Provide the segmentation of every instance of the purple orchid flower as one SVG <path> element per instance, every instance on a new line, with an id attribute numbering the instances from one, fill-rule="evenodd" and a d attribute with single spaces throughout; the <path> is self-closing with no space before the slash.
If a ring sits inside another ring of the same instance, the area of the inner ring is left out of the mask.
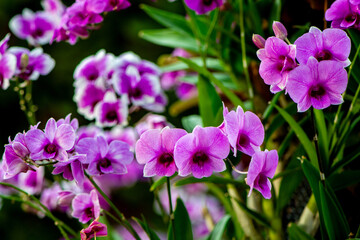
<path id="1" fill-rule="evenodd" d="M 98 218 L 100 215 L 100 208 L 99 199 L 96 190 L 92 190 L 89 194 L 85 193 L 81 193 L 75 196 L 75 197 L 72 201 L 72 208 L 73 210 L 72 215 L 74 218 L 78 218 L 79 222 L 83 223 L 87 223 L 89 220 Z"/>
<path id="2" fill-rule="evenodd" d="M 298 38 L 294 43 L 296 45 L 296 49 L 297 53 L 296 58 L 300 64 L 305 64 L 311 56 L 316 58 L 318 61 L 327 60 L 334 60 L 343 63 L 343 67 L 350 65 L 350 61 L 348 58 L 350 53 L 351 45 L 351 41 L 344 30 L 334 28 L 330 29 L 325 29 L 322 33 L 320 29 L 315 27 L 311 27 L 308 33 L 305 34 Z"/>
<path id="3" fill-rule="evenodd" d="M 165 129 L 159 130 L 157 129 L 149 130 L 142 134 L 139 140 L 137 141 L 135 149 L 136 157 L 137 161 L 141 164 L 145 164 L 144 171 L 144 176 L 149 177 L 157 175 L 158 176 L 172 176 L 177 170 L 174 159 L 174 148 L 176 143 L 179 139 L 187 134 L 186 130 L 180 129 L 171 129 L 168 127 L 163 128 Z"/>
<path id="4" fill-rule="evenodd" d="M 90 83 L 76 89 L 75 93 L 74 100 L 77 104 L 78 108 L 78 112 L 83 115 L 86 119 L 91 120 L 92 120 L 96 117 L 95 110 L 96 105 L 101 102 L 104 98 L 106 91 L 100 87 L 99 87 L 92 83 Z"/>
<path id="5" fill-rule="evenodd" d="M 224 132 L 228 139 L 235 156 L 237 155 L 237 150 L 238 150 L 248 155 L 252 156 L 255 152 L 260 150 L 260 146 L 263 142 L 265 134 L 264 128 L 258 116 L 253 113 L 249 111 L 244 112 L 240 106 L 237 107 L 236 111 L 230 111 L 224 106 L 223 114 L 224 118 L 224 122 L 218 127 Z"/>
<path id="6" fill-rule="evenodd" d="M 197 14 L 201 15 L 213 10 L 218 7 L 222 6 L 224 2 L 224 0 L 184 0 L 185 4 L 191 9 L 195 11 Z"/>
<path id="7" fill-rule="evenodd" d="M 132 151 L 134 151 L 136 142 L 138 138 L 138 136 L 134 128 L 132 127 L 128 127 L 124 128 L 120 126 L 115 126 L 109 131 L 105 132 L 106 139 L 108 143 L 112 142 L 113 140 L 117 140 L 125 142 L 129 144 L 131 152 Z"/>
<path id="8" fill-rule="evenodd" d="M 80 232 L 81 240 L 89 240 L 95 237 L 102 237 L 107 236 L 107 226 L 104 224 L 99 222 L 98 219 L 96 219 L 86 228 L 81 230 Z"/>
<path id="9" fill-rule="evenodd" d="M 194 128 L 192 133 L 186 135 L 179 139 L 175 146 L 174 159 L 177 167 L 178 167 L 180 176 L 186 176 L 191 173 L 192 173 L 195 178 L 209 177 L 214 172 L 223 172 L 226 168 L 223 159 L 227 157 L 230 150 L 229 143 L 226 137 L 218 128 L 212 127 L 203 128 L 198 126 Z"/>
<path id="10" fill-rule="evenodd" d="M 70 181 L 75 180 L 76 183 L 81 186 L 83 185 L 85 177 L 84 172 L 83 162 L 86 162 L 86 155 L 84 154 L 77 154 L 73 156 L 71 156 L 68 160 L 68 161 L 63 162 L 59 162 L 55 164 L 54 163 L 54 168 L 52 172 L 52 174 L 56 175 L 62 173 L 64 178 Z"/>
<path id="11" fill-rule="evenodd" d="M 89 165 L 87 170 L 90 175 L 97 175 L 113 173 L 116 174 L 123 174 L 127 173 L 126 165 L 131 163 L 134 157 L 132 152 L 129 149 L 129 145 L 124 142 L 115 140 L 108 144 L 103 136 L 99 136 L 96 138 L 84 138 L 79 141 L 76 147 L 78 153 L 87 155 L 87 159 L 85 163 Z"/>
<path id="12" fill-rule="evenodd" d="M 192 97 L 197 96 L 198 92 L 196 85 L 192 83 L 184 82 L 179 82 L 179 83 L 176 87 L 176 94 L 179 98 L 179 99 L 183 100 L 188 99 Z"/>
<path id="13" fill-rule="evenodd" d="M 71 113 L 69 114 L 64 118 L 66 119 L 60 119 L 56 122 L 57 126 L 58 127 L 63 124 L 70 124 L 74 130 L 76 132 L 79 127 L 79 123 L 77 119 L 75 118 L 71 120 Z"/>
<path id="14" fill-rule="evenodd" d="M 22 79 L 27 80 L 37 80 L 40 75 L 46 75 L 51 72 L 55 65 L 55 61 L 47 54 L 45 54 L 41 48 L 36 48 L 31 51 L 25 48 L 19 47 L 10 47 L 9 52 L 15 55 L 17 60 L 17 66 L 15 74 Z M 23 55 L 28 55 L 28 62 L 26 66 L 22 66 L 22 62 L 21 60 Z"/>
<path id="15" fill-rule="evenodd" d="M 296 49 L 295 45 L 288 45 L 282 40 L 278 38 L 274 37 L 269 37 L 265 43 L 265 48 L 257 50 L 257 55 L 261 62 L 259 69 L 259 75 L 263 78 L 265 83 L 271 86 L 270 90 L 274 93 L 278 92 L 285 89 L 289 72 L 297 66 L 295 59 L 296 53 Z"/>
<path id="16" fill-rule="evenodd" d="M 108 91 L 104 97 L 103 101 L 96 105 L 94 112 L 95 112 L 96 120 L 96 124 L 100 126 L 112 126 L 119 125 L 117 124 L 123 125 L 127 124 L 128 110 L 127 100 L 126 96 L 121 97 L 123 98 L 117 99 L 114 92 Z"/>
<path id="17" fill-rule="evenodd" d="M 21 172 L 26 172 L 29 170 L 33 170 L 33 168 L 25 162 L 29 159 L 30 153 L 25 142 L 24 134 L 20 133 L 18 133 L 12 142 L 9 138 L 9 142 L 10 143 L 5 146 L 5 151 L 3 157 L 3 164 L 2 166 L 4 173 L 3 179 L 8 179 L 13 177 L 17 175 Z"/>
<path id="18" fill-rule="evenodd" d="M 348 79 L 346 70 L 343 68 L 343 64 L 340 62 L 330 60 L 326 60 L 319 62 L 313 57 L 310 57 L 306 65 L 302 65 L 290 72 L 288 81 L 287 90 L 293 101 L 298 104 L 298 112 L 304 112 L 312 106 L 317 109 L 323 109 L 328 107 L 331 105 L 337 105 L 343 102 L 342 94 L 346 89 Z"/>
<path id="19" fill-rule="evenodd" d="M 167 120 L 164 116 L 160 115 L 152 114 L 148 114 L 143 118 L 136 124 L 135 128 L 139 136 L 140 136 L 146 131 L 150 129 L 160 129 L 160 130 L 166 127 L 166 126 L 173 127 Z"/>
<path id="20" fill-rule="evenodd" d="M 41 193 L 44 183 L 44 168 L 40 168 L 42 167 L 36 169 L 36 171 L 29 171 L 25 173 L 20 173 L 18 176 L 18 181 L 17 186 L 32 195 Z"/>
<path id="21" fill-rule="evenodd" d="M 274 176 L 278 163 L 278 155 L 276 150 L 266 151 L 260 151 L 255 153 L 252 157 L 249 167 L 246 182 L 250 186 L 249 197 L 254 189 L 258 190 L 262 194 L 264 198 L 269 199 L 271 198 L 271 181 L 267 178 L 271 178 Z"/>
<path id="22" fill-rule="evenodd" d="M 359 28 L 359 6 L 357 5 L 351 4 L 351 1 L 347 0 L 336 0 L 325 13 L 325 17 L 326 21 L 332 21 L 331 26 L 333 28 L 337 28 L 346 29 L 351 27 L 358 28 Z"/>
<path id="23" fill-rule="evenodd" d="M 66 8 L 64 4 L 59 0 L 43 0 L 41 3 L 42 6 L 45 12 L 50 12 L 48 13 L 54 14 L 60 16 L 63 14 Z"/>
<path id="24" fill-rule="evenodd" d="M 100 13 L 104 12 L 117 11 L 124 9 L 130 6 L 132 4 L 126 0 L 87 0 L 87 10 L 91 12 Z"/>
<path id="25" fill-rule="evenodd" d="M 22 15 L 17 15 L 13 17 L 10 21 L 9 26 L 11 30 L 15 35 L 21 39 L 26 39 L 30 45 L 36 46 L 45 44 L 49 43 L 53 35 L 56 23 L 54 21 L 54 17 L 46 12 L 41 11 L 34 13 L 30 9 L 23 9 Z"/>
<path id="26" fill-rule="evenodd" d="M 16 57 L 12 54 L 8 52 L 7 53 L 8 44 L 7 44 L 10 38 L 10 34 L 8 34 L 1 40 L 0 45 L 0 87 L 5 90 L 9 87 L 9 80 L 14 76 L 16 68 Z"/>
<path id="27" fill-rule="evenodd" d="M 57 196 L 62 190 L 59 184 L 60 183 L 55 182 L 51 187 L 47 188 L 44 189 L 41 194 L 40 201 L 51 211 L 58 209 L 58 198 L 53 196 Z"/>
<path id="28" fill-rule="evenodd" d="M 28 148 L 30 152 L 30 158 L 34 160 L 54 159 L 60 161 L 67 161 L 68 159 L 67 151 L 73 148 L 75 141 L 75 134 L 74 130 L 71 125 L 67 124 L 63 124 L 57 127 L 56 122 L 52 117 L 46 122 L 45 132 L 38 129 L 33 129 L 28 131 L 25 135 L 25 141 Z"/>

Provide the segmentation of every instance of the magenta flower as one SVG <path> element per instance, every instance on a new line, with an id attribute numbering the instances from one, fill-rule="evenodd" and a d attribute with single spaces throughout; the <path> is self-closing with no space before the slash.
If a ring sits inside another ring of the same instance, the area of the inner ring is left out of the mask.
<path id="1" fill-rule="evenodd" d="M 44 189 L 41 194 L 40 201 L 51 211 L 58 209 L 58 198 L 54 196 L 58 196 L 58 195 L 62 190 L 59 184 L 60 183 L 55 182 L 52 186 Z"/>
<path id="2" fill-rule="evenodd" d="M 90 175 L 97 175 L 113 173 L 116 174 L 123 174 L 127 173 L 126 165 L 131 163 L 134 157 L 132 152 L 129 149 L 129 145 L 124 142 L 115 140 L 108 144 L 103 136 L 99 136 L 96 138 L 84 138 L 79 141 L 76 147 L 76 151 L 81 154 L 87 154 L 87 159 L 85 163 L 89 165 L 87 170 Z"/>
<path id="3" fill-rule="evenodd" d="M 108 91 L 104 97 L 103 101 L 96 105 L 95 110 L 94 108 L 96 119 L 96 124 L 100 126 L 108 126 L 123 125 L 127 123 L 128 112 L 127 99 L 125 96 L 119 99 L 117 99 L 114 92 Z"/>
<path id="4" fill-rule="evenodd" d="M 41 193 L 44 183 L 44 168 L 37 168 L 36 171 L 28 171 L 25 173 L 20 173 L 18 176 L 18 181 L 17 186 L 25 191 L 30 194 L 37 194 Z"/>
<path id="5" fill-rule="evenodd" d="M 160 129 L 160 130 L 166 127 L 166 126 L 173 127 L 167 120 L 164 116 L 160 115 L 152 114 L 148 114 L 143 118 L 136 124 L 135 128 L 139 136 L 140 136 L 145 132 L 150 129 Z"/>
<path id="6" fill-rule="evenodd" d="M 274 33 L 277 38 L 284 40 L 286 39 L 288 34 L 286 29 L 284 25 L 280 22 L 276 21 L 274 21 L 272 27 Z"/>
<path id="7" fill-rule="evenodd" d="M 114 140 L 117 140 L 125 142 L 129 144 L 131 152 L 132 151 L 134 151 L 136 142 L 138 138 L 138 136 L 134 128 L 132 127 L 128 127 L 124 128 L 120 126 L 115 126 L 115 127 L 110 130 L 112 131 L 109 131 L 105 132 L 106 139 L 108 143 L 109 143 Z"/>
<path id="8" fill-rule="evenodd" d="M 50 14 L 46 12 L 41 11 L 34 13 L 30 9 L 23 9 L 22 15 L 17 15 L 13 17 L 10 21 L 9 26 L 11 30 L 15 35 L 21 39 L 26 39 L 30 45 L 36 46 L 45 44 L 49 43 L 53 35 L 55 27 L 54 17 Z"/>
<path id="9" fill-rule="evenodd" d="M 297 54 L 296 57 L 300 64 L 305 64 L 311 56 L 316 58 L 318 61 L 327 60 L 334 60 L 338 61 L 342 63 L 344 67 L 348 66 L 350 62 L 348 58 L 350 53 L 351 45 L 351 41 L 346 32 L 340 29 L 330 28 L 332 29 L 325 29 L 322 33 L 320 29 L 315 27 L 311 27 L 308 33 L 305 34 L 298 38 L 295 42 Z"/>
<path id="10" fill-rule="evenodd" d="M 182 137 L 188 133 L 182 129 L 171 129 L 168 127 L 163 128 L 165 129 L 159 130 L 157 129 L 149 130 L 142 134 L 139 140 L 137 141 L 135 149 L 136 157 L 137 161 L 141 164 L 145 164 L 144 171 L 144 176 L 149 177 L 157 175 L 158 176 L 172 176 L 177 170 L 174 160 L 174 148 L 177 141 Z"/>
<path id="11" fill-rule="evenodd" d="M 288 45 L 282 40 L 278 38 L 274 37 L 269 37 L 265 43 L 265 48 L 257 50 L 257 55 L 261 62 L 259 69 L 259 75 L 263 78 L 265 83 L 271 86 L 270 90 L 274 93 L 278 92 L 285 89 L 289 72 L 297 66 L 295 59 L 296 53 L 296 49 L 295 45 Z"/>
<path id="12" fill-rule="evenodd" d="M 42 48 L 36 48 L 31 51 L 25 48 L 19 47 L 10 47 L 9 52 L 15 55 L 17 60 L 17 66 L 15 74 L 22 79 L 27 80 L 37 80 L 40 75 L 46 75 L 51 72 L 55 65 L 55 61 L 48 54 L 44 54 Z M 29 60 L 27 66 L 22 66 L 21 59 L 23 54 L 27 54 Z"/>
<path id="13" fill-rule="evenodd" d="M 304 112 L 312 106 L 317 109 L 323 109 L 328 107 L 331 105 L 337 105 L 343 102 L 342 94 L 346 89 L 348 80 L 346 71 L 343 67 L 343 64 L 336 61 L 332 61 L 330 60 L 318 62 L 314 57 L 310 57 L 306 65 L 302 65 L 290 72 L 287 87 L 287 91 L 294 102 L 298 104 L 298 112 Z"/>
<path id="14" fill-rule="evenodd" d="M 63 3 L 59 0 L 42 0 L 41 4 L 45 12 L 50 12 L 48 13 L 54 14 L 60 16 L 64 13 L 65 9 L 65 7 Z M 51 15 L 53 16 L 55 15 Z"/>
<path id="15" fill-rule="evenodd" d="M 184 2 L 189 8 L 193 10 L 198 14 L 204 14 L 214 9 L 223 5 L 224 1 L 225 0 L 185 0 Z"/>
<path id="16" fill-rule="evenodd" d="M 255 153 L 252 157 L 249 167 L 246 182 L 250 186 L 250 190 L 248 196 L 250 196 L 254 188 L 262 194 L 264 198 L 269 199 L 271 198 L 271 181 L 267 178 L 271 178 L 274 176 L 278 163 L 278 155 L 276 150 L 266 151 L 260 151 Z"/>
<path id="17" fill-rule="evenodd" d="M 9 144 L 6 145 L 3 157 L 3 163 L 2 167 L 4 172 L 4 179 L 8 179 L 13 177 L 17 175 L 21 172 L 27 172 L 28 170 L 32 170 L 32 169 L 26 162 L 29 158 L 30 152 L 27 147 L 26 142 L 25 144 L 24 134 L 20 133 L 18 133 L 12 142 L 9 138 Z"/>
<path id="18" fill-rule="evenodd" d="M 55 164 L 54 163 L 54 168 L 52 172 L 52 174 L 56 175 L 62 173 L 64 178 L 70 181 L 76 180 L 75 181 L 78 185 L 82 186 L 85 178 L 84 171 L 83 162 L 86 162 L 86 155 L 84 154 L 77 154 L 73 156 L 71 156 L 68 160 L 68 161 L 63 162 L 59 162 Z"/>
<path id="19" fill-rule="evenodd" d="M 175 146 L 174 159 L 177 167 L 178 167 L 180 176 L 186 176 L 192 173 L 195 178 L 209 177 L 214 172 L 223 172 L 226 168 L 223 159 L 227 157 L 230 150 L 229 143 L 226 137 L 218 128 L 212 127 L 207 127 L 203 128 L 198 126 L 194 128 L 192 133 L 186 135 L 179 139 Z"/>
<path id="20" fill-rule="evenodd" d="M 327 11 L 326 10 L 325 17 L 326 21 L 332 21 L 331 26 L 333 28 L 337 28 L 346 29 L 351 27 L 358 28 L 359 28 L 359 9 L 358 5 L 355 5 L 357 1 L 342 0 L 338 0 L 334 2 L 333 3 Z"/>
<path id="21" fill-rule="evenodd" d="M 57 127 L 56 122 L 52 117 L 46 122 L 45 132 L 38 129 L 32 129 L 28 131 L 25 135 L 25 141 L 28 148 L 30 152 L 30 158 L 34 160 L 54 159 L 60 161 L 68 161 L 68 156 L 66 151 L 70 150 L 74 146 L 75 140 L 75 134 L 74 130 L 71 125 L 67 124 L 63 124 Z"/>
<path id="22" fill-rule="evenodd" d="M 8 33 L 0 43 L 0 87 L 4 90 L 8 88 L 9 84 L 9 80 L 14 76 L 16 68 L 16 57 L 12 54 L 6 51 L 8 47 L 7 42 L 9 41 L 10 35 Z"/>
<path id="23" fill-rule="evenodd" d="M 253 113 L 249 111 L 244 112 L 242 108 L 238 106 L 236 111 L 230 111 L 224 106 L 223 114 L 224 118 L 224 122 L 222 124 L 219 128 L 224 132 L 228 139 L 235 156 L 237 155 L 237 150 L 238 150 L 248 155 L 252 156 L 255 152 L 260 150 L 260 146 L 263 142 L 265 133 L 264 128 L 258 116 Z"/>
<path id="24" fill-rule="evenodd" d="M 98 222 L 98 219 L 96 219 L 86 228 L 81 230 L 80 232 L 81 240 L 89 240 L 93 238 L 107 236 L 107 227 L 105 224 Z"/>
<path id="25" fill-rule="evenodd" d="M 95 189 L 90 192 L 90 194 L 85 193 L 81 193 L 75 196 L 75 197 L 72 201 L 72 208 L 73 210 L 72 215 L 74 218 L 78 218 L 79 222 L 83 223 L 87 223 L 89 220 L 98 218 L 100 215 L 100 206 L 98 196 L 96 191 Z"/>

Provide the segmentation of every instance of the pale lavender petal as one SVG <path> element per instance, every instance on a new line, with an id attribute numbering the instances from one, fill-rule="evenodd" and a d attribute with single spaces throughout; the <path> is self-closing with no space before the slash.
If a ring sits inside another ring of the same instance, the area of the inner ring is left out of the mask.
<path id="1" fill-rule="evenodd" d="M 144 164 L 157 157 L 159 152 L 161 151 L 161 139 L 160 130 L 156 129 L 152 129 L 143 133 L 137 143 L 135 148 L 137 163 Z"/>
<path id="2" fill-rule="evenodd" d="M 126 143 L 121 141 L 115 140 L 109 144 L 109 149 L 107 155 L 107 157 L 111 159 L 115 159 L 119 162 L 126 165 L 131 163 L 133 161 L 134 157 L 133 153 L 129 150 L 129 145 Z"/>
<path id="3" fill-rule="evenodd" d="M 45 128 L 45 134 L 48 139 L 51 143 L 54 142 L 55 134 L 57 129 L 57 125 L 55 120 L 54 118 L 50 118 L 47 122 Z"/>
<path id="4" fill-rule="evenodd" d="M 65 150 L 69 150 L 74 146 L 75 140 L 75 134 L 74 130 L 70 124 L 63 124 L 59 126 L 59 127 L 56 131 L 55 136 L 55 140 L 58 145 Z"/>

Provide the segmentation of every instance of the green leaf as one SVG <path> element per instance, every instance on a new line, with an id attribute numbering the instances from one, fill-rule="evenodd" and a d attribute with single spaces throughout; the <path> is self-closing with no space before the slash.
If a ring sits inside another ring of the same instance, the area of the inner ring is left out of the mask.
<path id="1" fill-rule="evenodd" d="M 260 14 L 258 10 L 256 5 L 253 0 L 249 0 L 248 3 L 249 7 L 249 11 L 248 12 L 251 18 L 251 21 L 253 25 L 253 28 L 254 32 L 260 35 L 264 36 L 264 35 L 262 27 L 262 19 Z"/>
<path id="2" fill-rule="evenodd" d="M 236 106 L 240 105 L 243 108 L 245 108 L 244 103 L 231 91 L 224 86 L 218 79 L 214 77 L 212 73 L 210 72 L 205 68 L 201 67 L 195 63 L 188 59 L 179 57 L 180 60 L 184 62 L 192 69 L 201 74 L 207 78 L 218 87 L 219 87 L 222 92 L 227 96 L 232 103 Z"/>
<path id="3" fill-rule="evenodd" d="M 187 132 L 192 132 L 195 127 L 198 126 L 202 126 L 202 121 L 200 116 L 198 115 L 188 115 L 190 116 L 183 117 L 181 120 L 182 124 L 184 128 Z"/>
<path id="4" fill-rule="evenodd" d="M 270 223 L 267 218 L 263 215 L 250 209 L 242 202 L 236 199 L 236 200 L 238 204 L 246 213 L 246 214 L 260 224 L 268 228 L 272 228 L 271 224 Z"/>
<path id="5" fill-rule="evenodd" d="M 327 129 L 325 119 L 322 110 L 314 109 L 313 108 L 315 118 L 316 126 L 316 127 L 318 131 L 318 139 L 321 157 L 324 163 L 325 167 L 325 173 L 327 173 L 329 168 L 330 168 L 329 163 L 329 141 Z"/>
<path id="6" fill-rule="evenodd" d="M 199 109 L 203 124 L 203 126 L 217 126 L 222 122 L 217 122 L 216 119 L 218 111 L 218 110 L 222 108 L 222 103 L 220 98 L 215 88 L 208 79 L 199 74 L 198 77 L 198 85 L 197 83 L 199 102 Z"/>
<path id="7" fill-rule="evenodd" d="M 189 184 L 198 183 L 205 183 L 224 184 L 233 184 L 239 186 L 244 186 L 246 185 L 242 182 L 231 179 L 220 177 L 212 175 L 213 176 L 201 178 L 190 177 L 184 178 L 179 180 L 174 183 L 175 186 L 181 186 Z"/>
<path id="8" fill-rule="evenodd" d="M 139 36 L 144 39 L 157 45 L 173 48 L 183 48 L 190 51 L 197 52 L 198 52 L 198 49 L 197 44 L 195 38 L 191 37 L 186 34 L 183 34 L 175 31 L 171 29 L 155 29 L 153 30 L 143 30 L 139 32 Z"/>
<path id="9" fill-rule="evenodd" d="M 282 5 L 281 0 L 274 0 L 273 3 L 273 5 L 271 9 L 269 21 L 269 31 L 273 33 L 272 28 L 273 21 L 280 21 L 281 13 L 281 7 Z"/>
<path id="10" fill-rule="evenodd" d="M 213 73 L 213 76 L 219 80 L 225 87 L 229 89 L 236 90 L 237 88 L 237 87 L 231 79 L 229 75 L 225 73 Z M 196 84 L 198 80 L 198 77 L 195 75 L 187 75 L 185 76 L 180 78 L 181 81 L 192 83 L 192 84 Z M 243 84 L 242 89 L 246 89 L 246 86 L 244 85 Z"/>
<path id="11" fill-rule="evenodd" d="M 294 192 L 298 187 L 302 181 L 304 177 L 304 175 L 302 171 L 301 170 L 301 164 L 299 160 L 298 161 L 297 156 L 300 156 L 304 154 L 304 149 L 300 146 L 295 152 L 292 157 L 285 171 L 291 171 L 291 174 L 287 175 L 284 176 L 281 182 L 279 193 L 277 200 L 277 205 L 276 205 L 278 214 L 279 212 L 287 205 L 292 196 Z"/>
<path id="12" fill-rule="evenodd" d="M 191 222 L 186 208 L 183 202 L 179 197 L 176 204 L 176 208 L 174 212 L 174 226 L 172 224 L 172 222 L 170 222 L 168 232 L 168 240 L 173 240 L 173 226 L 174 227 L 175 235 L 176 240 L 183 240 L 181 239 L 191 240 L 193 239 L 192 228 Z"/>
<path id="13" fill-rule="evenodd" d="M 231 218 L 231 216 L 229 215 L 225 215 L 215 226 L 213 230 L 208 237 L 207 240 L 221 240 L 227 225 L 229 222 Z"/>
<path id="14" fill-rule="evenodd" d="M 360 182 L 360 170 L 347 170 L 349 171 L 344 171 L 340 173 L 335 173 L 331 175 L 327 178 L 327 180 L 335 192 L 336 191 L 344 188 L 355 184 L 359 182 Z"/>
<path id="15" fill-rule="evenodd" d="M 171 12 L 169 12 L 155 8 L 151 7 L 147 5 L 141 4 L 140 7 L 151 17 L 158 22 L 166 27 L 170 28 L 177 32 L 186 34 L 193 37 L 193 33 L 186 20 L 184 16 Z"/>
<path id="16" fill-rule="evenodd" d="M 162 185 L 166 183 L 167 179 L 167 177 L 162 177 L 156 181 L 151 185 L 150 190 L 151 191 L 153 191 Z M 174 174 L 174 175 L 170 177 L 170 179 L 175 178 L 173 177 L 177 176 L 177 173 Z"/>
<path id="17" fill-rule="evenodd" d="M 132 218 L 141 226 L 148 236 L 150 240 L 160 240 L 160 239 L 156 233 L 150 228 L 144 218 L 143 216 L 143 221 L 142 221 L 139 219 L 135 217 Z"/>
<path id="18" fill-rule="evenodd" d="M 339 169 L 345 166 L 355 160 L 358 160 L 360 157 L 360 152 L 357 150 L 354 151 L 354 152 L 344 157 L 343 158 L 341 161 L 336 162 L 336 164 L 332 167 L 331 172 L 334 172 Z"/>
<path id="19" fill-rule="evenodd" d="M 322 212 L 326 229 L 330 240 L 334 239 L 345 239 L 350 232 L 349 226 L 346 219 L 345 215 L 342 210 L 341 206 L 331 188 L 327 183 L 325 187 L 320 181 L 319 185 L 321 204 Z"/>
<path id="20" fill-rule="evenodd" d="M 289 240 L 313 240 L 315 239 L 311 236 L 307 234 L 307 233 L 294 223 L 290 223 L 290 224 L 287 229 L 289 236 Z"/>
<path id="21" fill-rule="evenodd" d="M 179 61 L 174 63 L 161 67 L 161 70 L 164 72 L 170 72 L 174 71 L 185 70 L 189 68 L 188 64 L 185 63 L 181 61 Z M 219 59 L 213 58 L 206 58 L 206 67 L 209 69 L 220 71 L 224 71 L 222 64 Z M 192 57 L 194 58 L 189 58 L 191 61 L 202 67 L 203 67 L 203 61 L 201 57 Z"/>
<path id="22" fill-rule="evenodd" d="M 304 131 L 296 121 L 284 110 L 278 106 L 274 105 L 275 107 L 294 131 L 299 140 L 303 146 L 313 166 L 314 166 L 318 169 L 319 168 L 318 164 L 318 160 L 315 148 L 314 147 Z"/>

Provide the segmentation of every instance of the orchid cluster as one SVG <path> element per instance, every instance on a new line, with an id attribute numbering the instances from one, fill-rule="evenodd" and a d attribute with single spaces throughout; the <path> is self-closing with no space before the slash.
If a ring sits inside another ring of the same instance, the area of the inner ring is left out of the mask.
<path id="1" fill-rule="evenodd" d="M 76 0 L 71 6 L 67 7 L 59 0 L 43 0 L 42 2 L 43 10 L 34 13 L 32 10 L 25 8 L 21 15 L 17 15 L 12 18 L 9 24 L 11 30 L 15 35 L 21 39 L 26 39 L 30 45 L 36 46 L 48 44 L 54 41 L 66 41 L 73 45 L 77 42 L 78 38 L 87 38 L 89 35 L 89 30 L 98 29 L 97 24 L 100 24 L 103 20 L 102 14 L 112 11 L 117 11 L 129 7 L 130 3 L 126 0 L 113 1 L 93 0 Z"/>
<path id="2" fill-rule="evenodd" d="M 287 32 L 284 26 L 279 22 L 274 22 L 273 27 L 276 36 L 265 39 L 258 35 L 254 35 L 253 39 L 256 45 L 260 48 L 257 52 L 257 56 L 261 61 L 259 72 L 265 83 L 271 86 L 270 90 L 274 93 L 284 90 L 298 106 L 298 112 L 304 112 L 312 106 L 317 109 L 323 109 L 333 105 L 337 105 L 343 102 L 342 94 L 345 90 L 348 82 L 347 73 L 344 68 L 350 65 L 349 57 L 351 45 L 350 39 L 344 31 L 340 29 L 326 29 L 322 32 L 319 28 L 311 27 L 308 33 L 301 36 L 292 44 L 286 43 L 287 37 Z"/>
<path id="3" fill-rule="evenodd" d="M 55 62 L 48 54 L 44 53 L 41 48 L 36 48 L 30 51 L 31 50 L 21 47 L 12 47 L 8 48 L 8 43 L 10 36 L 8 33 L 0 43 L 0 84 L 2 89 L 7 89 L 10 83 L 9 80 L 15 80 L 19 78 L 25 80 L 37 80 L 40 75 L 46 75 L 50 73 L 55 66 Z"/>
<path id="4" fill-rule="evenodd" d="M 101 49 L 95 56 L 90 56 L 84 59 L 76 68 L 74 74 L 74 78 L 75 94 L 74 99 L 78 106 L 78 111 L 90 120 L 96 119 L 96 124 L 103 126 L 126 125 L 129 111 L 129 103 L 134 107 L 140 107 L 157 112 L 163 112 L 166 105 L 167 99 L 160 86 L 160 69 L 154 64 L 145 60 L 141 60 L 138 56 L 133 53 L 129 52 L 116 57 L 112 54 L 108 53 Z"/>
<path id="5" fill-rule="evenodd" d="M 337 0 L 332 3 L 332 4 L 329 9 L 325 12 L 325 18 L 327 21 L 331 21 L 331 27 L 334 28 L 346 29 L 350 28 L 354 28 L 359 29 L 360 25 L 359 24 L 360 11 L 359 7 L 360 1 L 358 0 Z"/>
<path id="6" fill-rule="evenodd" d="M 224 106 L 224 121 L 218 128 L 212 127 L 195 127 L 192 133 L 187 133 L 184 129 L 179 129 L 166 127 L 161 130 L 157 129 L 147 131 L 142 134 L 136 144 L 135 152 L 137 161 L 141 164 L 145 164 L 144 169 L 144 177 L 161 176 L 171 176 L 178 172 L 179 176 L 186 176 L 192 173 L 195 178 L 209 177 L 215 172 L 222 172 L 227 168 L 223 160 L 229 155 L 230 147 L 236 157 L 238 150 L 245 154 L 252 156 L 248 172 L 247 184 L 250 186 L 250 195 L 253 188 L 258 189 L 266 199 L 271 197 L 271 184 L 268 178 L 272 178 L 274 176 L 278 161 L 278 156 L 275 150 L 261 152 L 260 147 L 264 139 L 264 128 L 259 118 L 253 113 L 249 111 L 246 112 L 239 106 L 236 111 L 230 111 Z"/>

